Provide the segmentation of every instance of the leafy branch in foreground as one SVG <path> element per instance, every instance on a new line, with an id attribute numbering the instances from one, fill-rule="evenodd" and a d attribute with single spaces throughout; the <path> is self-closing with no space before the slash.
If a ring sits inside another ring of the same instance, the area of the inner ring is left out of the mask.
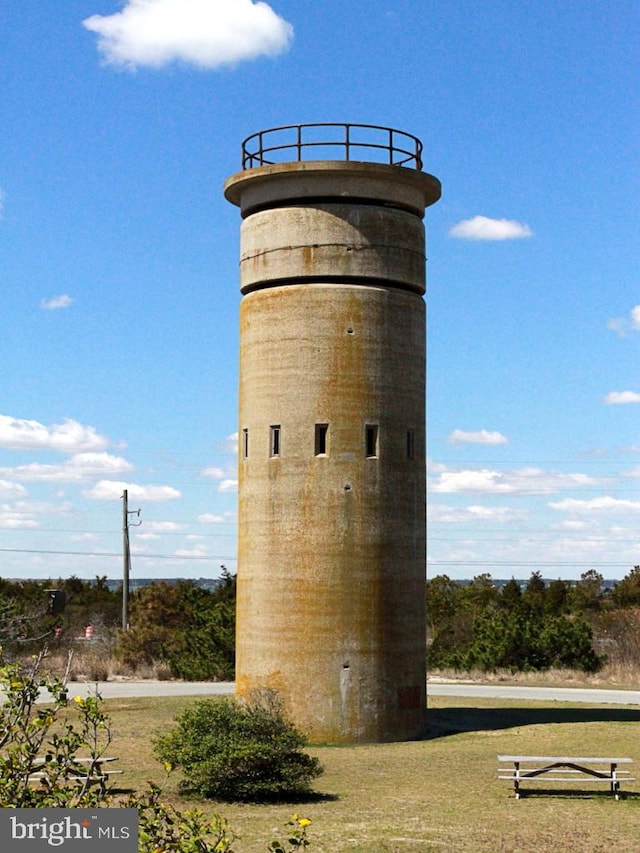
<path id="1" fill-rule="evenodd" d="M 27 666 L 5 660 L 0 649 L 0 807 L 19 808 L 62 807 L 124 807 L 137 809 L 139 826 L 138 853 L 236 853 L 233 844 L 236 838 L 224 819 L 217 815 L 208 818 L 199 810 L 181 811 L 161 800 L 162 786 L 150 781 L 147 790 L 118 798 L 100 786 L 91 786 L 93 771 L 112 741 L 110 719 L 103 709 L 100 694 L 85 698 L 78 696 L 69 701 L 65 679 L 43 673 L 43 664 L 47 656 L 46 650 L 33 657 Z M 275 840 L 267 849 L 276 853 L 291 853 L 309 845 L 306 829 L 312 821 L 294 815 L 287 825 L 292 827 L 286 846 Z M 73 769 L 80 750 L 83 754 L 87 771 L 80 779 Z M 49 693 L 50 703 L 38 701 L 44 691 Z"/>

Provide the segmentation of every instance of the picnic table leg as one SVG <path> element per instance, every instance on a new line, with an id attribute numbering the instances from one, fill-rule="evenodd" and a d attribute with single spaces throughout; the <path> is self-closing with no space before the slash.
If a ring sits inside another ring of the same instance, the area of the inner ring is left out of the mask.
<path id="1" fill-rule="evenodd" d="M 520 799 L 519 780 L 519 771 L 520 763 L 516 761 L 514 764 L 515 768 L 514 781 L 514 791 L 516 799 Z"/>
<path id="2" fill-rule="evenodd" d="M 610 772 L 611 778 L 611 791 L 614 797 L 617 802 L 620 798 L 619 780 L 617 778 L 617 765 L 614 763 L 612 763 Z"/>

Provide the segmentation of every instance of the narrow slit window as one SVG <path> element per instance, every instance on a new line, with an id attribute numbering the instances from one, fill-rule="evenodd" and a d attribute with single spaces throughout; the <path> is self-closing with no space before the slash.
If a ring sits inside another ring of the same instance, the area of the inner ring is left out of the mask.
<path id="1" fill-rule="evenodd" d="M 315 456 L 328 455 L 328 443 L 329 425 L 325 423 L 320 423 L 315 425 Z"/>
<path id="2" fill-rule="evenodd" d="M 249 449 L 249 431 L 245 427 L 242 431 L 242 458 L 247 460 Z"/>
<path id="3" fill-rule="evenodd" d="M 406 435 L 406 448 L 407 458 L 411 460 L 415 459 L 415 430 L 409 428 Z"/>
<path id="4" fill-rule="evenodd" d="M 277 457 L 280 455 L 281 445 L 281 425 L 272 425 L 270 428 L 270 457 Z"/>
<path id="5" fill-rule="evenodd" d="M 374 458 L 379 456 L 379 429 L 378 425 L 370 424 L 365 425 L 365 453 L 368 458 Z"/>

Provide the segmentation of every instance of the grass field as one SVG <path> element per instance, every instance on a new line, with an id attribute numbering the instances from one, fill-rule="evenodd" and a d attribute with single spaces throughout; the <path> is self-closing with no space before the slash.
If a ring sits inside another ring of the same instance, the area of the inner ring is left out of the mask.
<path id="1" fill-rule="evenodd" d="M 429 853 L 433 851 L 471 853 L 476 851 L 558 853 L 640 852 L 640 780 L 626 784 L 627 798 L 617 802 L 604 792 L 605 786 L 584 785 L 587 790 L 534 795 L 515 801 L 509 782 L 497 781 L 497 753 L 630 756 L 636 761 L 634 776 L 640 776 L 640 711 L 629 707 L 576 705 L 552 702 L 487 701 L 430 698 L 428 738 L 419 742 L 351 747 L 310 747 L 326 770 L 315 784 L 320 797 L 310 802 L 262 806 L 184 801 L 177 794 L 178 773 L 168 781 L 165 799 L 182 808 L 194 806 L 224 816 L 239 837 L 234 848 L 241 853 L 263 853 L 272 837 L 285 837 L 284 825 L 294 811 L 312 820 L 310 850 L 319 853 Z M 156 698 L 104 702 L 114 723 L 114 741 L 109 751 L 119 756 L 123 787 L 141 790 L 146 779 L 161 781 L 165 771 L 152 754 L 151 734 L 171 725 L 174 717 L 194 699 Z"/>

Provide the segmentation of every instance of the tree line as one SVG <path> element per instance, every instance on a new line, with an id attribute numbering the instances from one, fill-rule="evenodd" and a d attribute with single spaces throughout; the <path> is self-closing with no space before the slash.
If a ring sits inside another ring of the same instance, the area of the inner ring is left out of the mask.
<path id="1" fill-rule="evenodd" d="M 21 656 L 37 652 L 45 645 L 52 651 L 73 647 L 78 651 L 91 649 L 95 643 L 102 654 L 111 657 L 123 667 L 135 670 L 142 666 L 162 665 L 170 677 L 198 680 L 225 680 L 234 678 L 235 634 L 235 577 L 222 566 L 222 577 L 215 587 L 207 589 L 188 579 L 173 583 L 160 581 L 137 590 L 129 599 L 129 630 L 122 631 L 122 591 L 110 588 L 104 576 L 88 582 L 75 577 L 54 581 L 11 581 L 0 578 L 0 643 L 6 655 Z M 91 626 L 91 643 L 86 638 L 86 626 Z"/>
<path id="2" fill-rule="evenodd" d="M 441 574 L 426 582 L 427 622 L 427 663 L 430 668 L 528 671 L 560 667 L 595 672 L 607 662 L 640 668 L 640 566 L 636 566 L 611 589 L 606 589 L 601 575 L 594 570 L 586 571 L 576 583 L 562 580 L 545 581 L 536 570 L 524 584 L 513 579 L 501 585 L 484 573 L 464 584 Z M 56 581 L 10 581 L 0 578 L 0 644 L 6 654 L 20 656 L 39 651 L 46 644 L 50 649 L 81 648 L 86 625 L 91 625 L 101 653 L 112 657 L 124 667 L 134 671 L 143 666 L 163 666 L 167 676 L 192 680 L 230 680 L 234 679 L 236 578 L 223 567 L 219 584 L 208 590 L 189 579 L 172 583 L 159 581 L 136 591 L 130 598 L 130 630 L 121 631 L 121 590 L 111 589 L 103 576 L 90 582 L 73 577 Z"/>
<path id="3" fill-rule="evenodd" d="M 560 667 L 595 672 L 608 661 L 640 666 L 640 644 L 638 640 L 640 624 L 640 566 L 635 566 L 612 590 L 606 590 L 602 576 L 595 569 L 583 573 L 578 581 L 553 580 L 547 583 L 538 571 L 533 572 L 524 586 L 513 578 L 500 587 L 488 574 L 481 574 L 468 583 L 459 583 L 442 574 L 427 581 L 428 665 L 433 668 L 528 671 Z"/>

